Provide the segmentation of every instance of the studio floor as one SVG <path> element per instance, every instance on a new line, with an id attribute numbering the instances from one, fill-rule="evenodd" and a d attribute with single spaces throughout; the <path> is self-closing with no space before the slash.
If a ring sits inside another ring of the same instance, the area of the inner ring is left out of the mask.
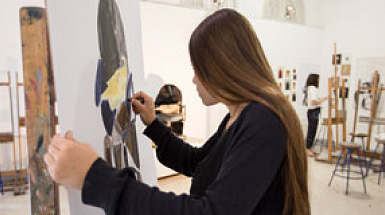
<path id="1" fill-rule="evenodd" d="M 330 188 L 328 184 L 334 165 L 327 164 L 320 162 L 316 162 L 313 158 L 309 158 L 309 175 L 310 193 L 312 212 L 313 215 L 331 215 L 335 214 L 342 215 L 377 215 L 384 214 L 385 208 L 385 178 L 380 186 L 378 183 L 378 174 L 371 172 L 366 180 L 368 194 L 364 194 L 361 180 L 351 180 L 349 186 L 349 195 L 345 195 L 345 191 L 346 183 L 345 179 L 335 177 Z M 0 215 L 26 215 L 30 214 L 28 195 L 15 196 L 10 191 L 1 196 L 0 194 Z M 177 194 L 188 193 L 190 183 L 190 179 L 179 175 L 170 177 L 165 179 L 159 180 L 159 186 L 162 191 L 171 191 Z M 69 209 L 66 190 L 61 187 L 61 215 L 69 215 Z"/>

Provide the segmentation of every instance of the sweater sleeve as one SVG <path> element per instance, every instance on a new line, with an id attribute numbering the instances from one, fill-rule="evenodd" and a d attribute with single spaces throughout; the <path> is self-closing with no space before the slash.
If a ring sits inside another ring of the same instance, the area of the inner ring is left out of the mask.
<path id="1" fill-rule="evenodd" d="M 117 170 L 105 164 L 102 160 L 98 160 L 93 164 L 86 177 L 82 192 L 83 203 L 103 208 L 107 215 L 124 214 L 147 214 L 170 215 L 216 215 L 249 215 L 259 203 L 278 172 L 285 154 L 285 136 L 283 128 L 279 120 L 264 116 L 262 112 L 257 118 L 253 117 L 244 120 L 234 132 L 230 140 L 230 150 L 225 156 L 221 169 L 217 178 L 208 188 L 205 194 L 200 197 L 189 195 L 176 195 L 172 193 L 161 192 L 158 188 L 148 186 L 140 182 L 136 181 L 130 169 Z"/>
<path id="2" fill-rule="evenodd" d="M 148 126 L 144 132 L 157 146 L 156 152 L 158 160 L 164 165 L 174 170 L 187 176 L 192 176 L 198 163 L 204 158 L 212 147 L 214 143 L 213 139 L 218 135 L 216 134 L 211 138 L 201 147 L 194 147 L 184 141 L 180 138 L 175 136 L 168 127 L 167 127 L 156 119 L 153 123 Z"/>

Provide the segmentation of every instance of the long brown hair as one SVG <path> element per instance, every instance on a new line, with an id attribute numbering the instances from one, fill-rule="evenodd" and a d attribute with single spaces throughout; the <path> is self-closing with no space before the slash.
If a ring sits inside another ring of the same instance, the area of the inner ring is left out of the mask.
<path id="1" fill-rule="evenodd" d="M 286 154 L 281 172 L 282 178 L 285 184 L 285 204 L 282 214 L 311 215 L 308 192 L 308 184 L 307 177 L 308 173 L 307 164 L 307 157 L 305 151 L 304 138 L 298 117 L 293 107 L 283 94 L 275 81 L 273 74 L 257 36 L 252 27 L 245 17 L 233 10 L 229 9 L 222 9 L 214 13 L 201 22 L 192 35 L 190 39 L 189 48 L 191 61 L 197 76 L 203 85 L 210 94 L 230 104 L 237 104 L 245 102 L 255 101 L 263 104 L 273 111 L 281 120 L 286 130 L 287 144 Z"/>
<path id="2" fill-rule="evenodd" d="M 309 74 L 306 82 L 306 87 L 311 86 L 315 86 L 317 89 L 319 86 L 319 74 L 315 74 L 311 73 L 313 74 Z"/>

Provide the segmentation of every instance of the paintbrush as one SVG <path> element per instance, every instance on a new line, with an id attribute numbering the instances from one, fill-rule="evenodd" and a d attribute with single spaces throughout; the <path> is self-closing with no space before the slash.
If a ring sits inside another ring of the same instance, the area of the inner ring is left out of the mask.
<path id="1" fill-rule="evenodd" d="M 142 104 L 144 104 L 144 98 L 138 97 L 140 98 L 136 98 L 136 100 L 137 100 Z M 127 100 L 126 98 L 127 102 L 132 102 L 132 98 L 127 98 Z"/>

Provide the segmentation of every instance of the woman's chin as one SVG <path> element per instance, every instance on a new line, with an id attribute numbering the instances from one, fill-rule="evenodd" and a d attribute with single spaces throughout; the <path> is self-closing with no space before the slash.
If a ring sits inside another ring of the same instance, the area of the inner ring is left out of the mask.
<path id="1" fill-rule="evenodd" d="M 212 101 L 206 101 L 202 99 L 202 103 L 206 106 L 212 106 L 217 104 L 219 102 L 214 101 L 216 102 Z"/>

